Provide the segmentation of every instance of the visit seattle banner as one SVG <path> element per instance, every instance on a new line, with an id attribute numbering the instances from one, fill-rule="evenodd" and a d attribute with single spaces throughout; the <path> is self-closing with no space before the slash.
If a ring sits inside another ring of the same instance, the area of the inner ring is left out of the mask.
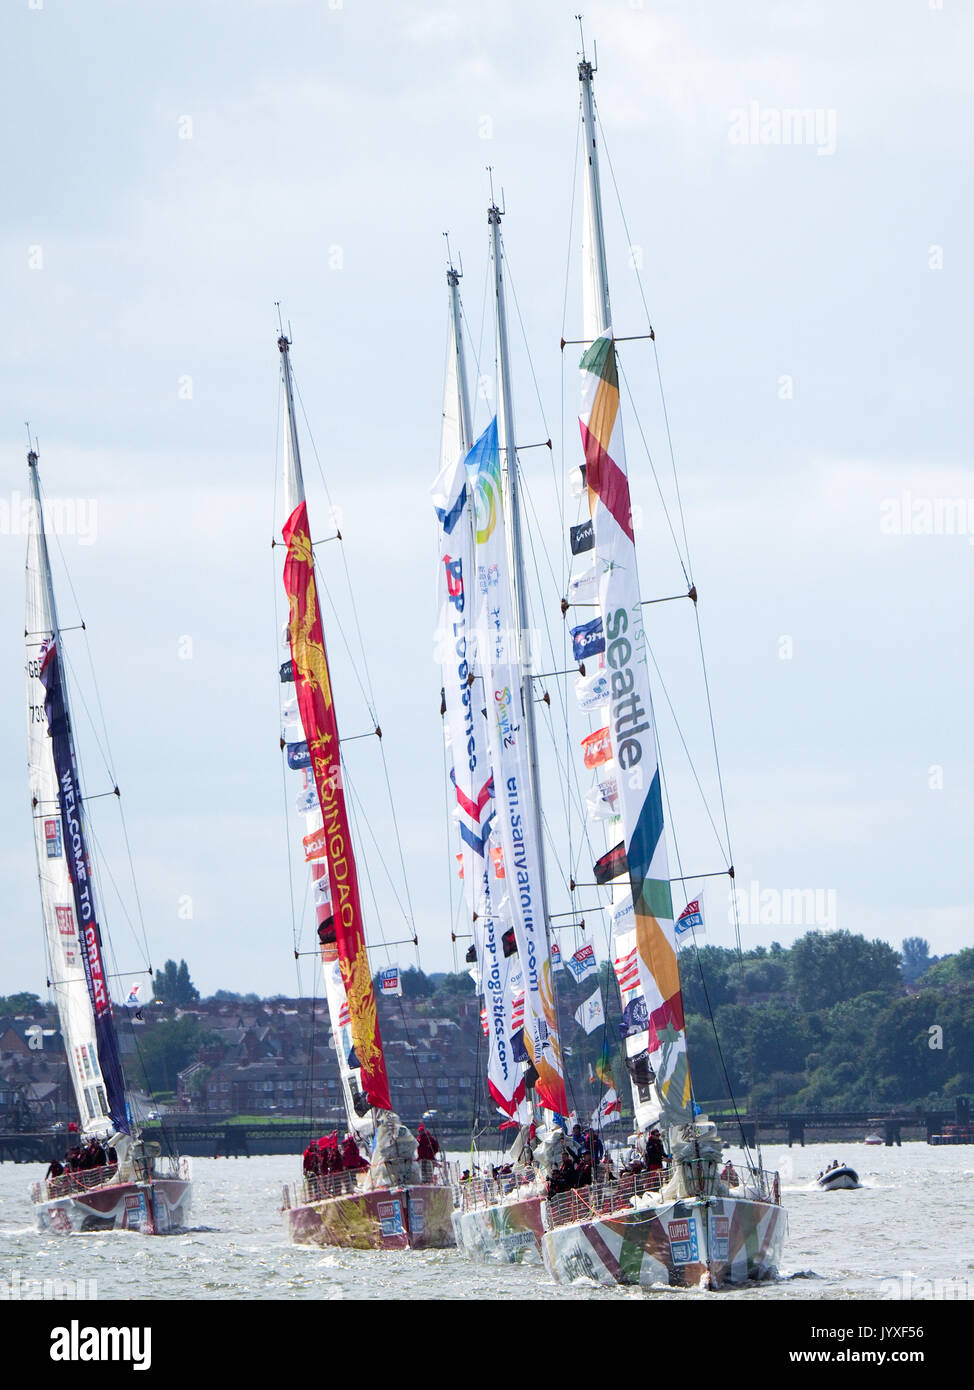
<path id="1" fill-rule="evenodd" d="M 605 640 L 604 664 L 609 678 L 608 730 L 615 767 L 625 855 L 632 891 L 639 976 L 649 1016 L 648 1047 L 667 1121 L 690 1118 L 690 1082 L 665 839 L 658 760 L 652 716 L 648 666 L 621 421 L 616 356 L 612 334 L 608 332 L 595 339 L 581 359 L 582 394 L 581 433 L 585 456 L 585 478 L 593 529 L 596 564 L 601 576 L 599 594 Z"/>
<path id="2" fill-rule="evenodd" d="M 517 966 L 517 957 L 504 955 L 501 939 L 512 923 L 505 909 L 506 880 L 498 847 L 492 844 L 495 809 L 493 774 L 488 750 L 482 680 L 470 681 L 475 667 L 476 632 L 474 627 L 476 592 L 472 494 L 461 454 L 443 467 L 432 488 L 432 501 L 439 526 L 438 601 L 437 642 L 452 763 L 452 784 L 456 802 L 454 813 L 460 836 L 461 877 L 477 956 L 477 987 L 484 999 L 488 1041 L 487 1089 L 507 1115 L 514 1116 L 525 1095 L 524 1075 L 510 1042 L 513 1035 L 511 977 Z"/>
<path id="3" fill-rule="evenodd" d="M 363 1091 L 373 1108 L 392 1109 L 377 1017 L 376 1001 L 366 950 L 358 884 L 341 775 L 338 731 L 317 596 L 306 504 L 303 500 L 286 522 L 282 532 L 287 548 L 283 579 L 289 602 L 289 640 L 297 698 L 323 819 L 324 849 L 332 898 L 340 968 L 350 1011 L 352 1039 L 361 1074 Z"/>

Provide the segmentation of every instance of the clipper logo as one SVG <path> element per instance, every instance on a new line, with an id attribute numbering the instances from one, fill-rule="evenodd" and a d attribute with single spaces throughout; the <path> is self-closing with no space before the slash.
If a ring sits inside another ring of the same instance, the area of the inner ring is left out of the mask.
<path id="1" fill-rule="evenodd" d="M 61 828 L 59 820 L 53 818 L 44 820 L 44 831 L 46 850 L 47 858 L 62 857 L 63 853 Z"/>
<path id="2" fill-rule="evenodd" d="M 50 1360 L 55 1361 L 126 1361 L 132 1363 L 132 1369 L 138 1371 L 148 1370 L 151 1365 L 151 1328 L 80 1326 L 78 1320 L 72 1320 L 68 1326 L 54 1327 L 51 1332 Z"/>

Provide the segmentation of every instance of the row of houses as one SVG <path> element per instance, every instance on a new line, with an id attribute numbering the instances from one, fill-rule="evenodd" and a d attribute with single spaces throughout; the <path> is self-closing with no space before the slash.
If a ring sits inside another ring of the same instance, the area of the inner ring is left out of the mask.
<path id="1" fill-rule="evenodd" d="M 334 1116 L 337 1126 L 345 1115 L 326 1007 L 321 1000 L 276 1000 L 250 1004 L 204 1001 L 185 1009 L 146 1007 L 140 1017 L 117 1011 L 119 1044 L 130 1085 L 141 1086 L 140 1049 L 145 1039 L 179 1019 L 196 1020 L 205 1039 L 190 1062 L 167 1079 L 176 1099 L 158 1109 L 211 1117 L 245 1115 L 293 1118 Z M 477 1000 L 460 999 L 451 1006 L 451 1017 L 431 1016 L 425 1001 L 379 1000 L 379 1020 L 395 1107 L 412 1122 L 434 1109 L 442 1119 L 466 1120 L 485 1104 L 481 1091 L 482 1041 Z M 46 1019 L 0 1019 L 0 1129 L 41 1128 L 75 1114 L 63 1043 L 53 1012 Z M 148 1113 L 156 1104 L 146 1096 L 139 1107 Z"/>
<path id="2" fill-rule="evenodd" d="M 214 1016 L 212 1009 L 191 1011 L 216 1037 L 178 1077 L 177 1110 L 212 1116 L 248 1115 L 293 1117 L 334 1115 L 337 1125 L 345 1114 L 325 1006 L 307 1001 L 288 1001 L 288 1005 Z M 380 1001 L 379 1024 L 396 1108 L 408 1119 L 416 1119 L 430 1109 L 442 1116 L 467 1120 L 476 1108 L 479 1085 L 478 1041 L 479 1013 L 473 1002 L 461 1001 L 455 1018 L 425 1016 L 408 1000 Z"/>

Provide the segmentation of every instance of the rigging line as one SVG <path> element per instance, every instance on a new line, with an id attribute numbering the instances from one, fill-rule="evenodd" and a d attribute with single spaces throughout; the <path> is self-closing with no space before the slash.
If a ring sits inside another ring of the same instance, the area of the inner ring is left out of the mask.
<path id="1" fill-rule="evenodd" d="M 508 264 L 507 281 L 510 287 L 525 348 L 529 367 L 543 424 L 546 440 L 550 440 L 551 436 L 548 427 L 529 343 L 521 315 L 512 273 L 510 267 L 510 261 L 509 254 L 505 247 L 503 251 L 503 260 Z M 517 455 L 517 448 L 515 444 L 513 452 Z"/>
<path id="2" fill-rule="evenodd" d="M 637 283 L 650 333 L 653 338 L 654 355 L 666 436 L 683 535 L 688 568 L 692 569 L 687 533 L 667 407 L 665 400 L 658 346 L 655 340 L 651 318 L 638 265 L 634 265 Z M 597 108 L 595 114 L 621 217 L 628 247 L 632 242 L 602 123 Z"/>
<path id="3" fill-rule="evenodd" d="M 647 639 L 646 646 L 653 663 L 657 678 L 689 765 L 704 808 L 722 854 L 726 854 L 728 866 L 732 864 L 729 841 L 726 845 L 721 839 L 720 834 L 710 810 L 709 802 L 703 788 L 693 759 L 683 733 L 681 725 L 671 700 L 651 643 Z"/>
<path id="4" fill-rule="evenodd" d="M 294 891 L 294 870 L 291 841 L 292 836 L 288 803 L 288 772 L 285 749 L 281 749 L 279 759 L 282 778 L 282 808 L 284 831 L 284 838 L 287 851 L 289 904 L 291 916 L 292 946 L 296 953 L 298 949 L 298 924 Z M 274 627 L 276 633 L 278 622 L 278 593 L 276 568 L 271 550 L 271 574 L 273 594 Z M 275 666 L 279 667 L 281 663 L 277 661 L 280 651 L 275 638 L 274 652 Z M 280 718 L 280 695 L 281 683 L 277 680 L 277 696 L 278 714 Z M 300 974 L 297 981 L 300 988 Z"/>
<path id="5" fill-rule="evenodd" d="M 699 976 L 707 1007 L 708 1015 L 721 1068 L 727 1088 L 728 1096 L 741 1136 L 741 1146 L 751 1166 L 753 1166 L 753 1161 L 742 1119 L 736 1100 L 716 1025 L 715 1016 L 697 943 L 694 938 L 693 948 Z"/>
<path id="6" fill-rule="evenodd" d="M 576 140 L 572 166 L 573 171 L 570 207 L 570 213 L 568 221 L 568 245 L 566 260 L 561 336 L 564 340 L 567 323 L 567 304 L 569 288 L 574 230 L 574 221 L 577 190 L 578 168 L 582 126 L 581 115 L 581 96 L 579 102 L 579 119 L 576 123 Z"/>
<path id="7" fill-rule="evenodd" d="M 278 577 L 274 554 L 276 544 L 277 502 L 281 470 L 281 425 L 282 387 L 279 382 L 275 394 L 275 414 L 273 492 L 271 526 L 272 542 L 270 562 L 274 627 L 273 669 L 279 670 L 281 664 L 277 634 L 280 629 L 280 615 Z M 291 841 L 292 837 L 288 801 L 288 782 L 285 750 L 281 749 L 280 761 L 282 780 L 282 809 L 288 871 L 287 875 L 292 941 L 298 997 L 301 997 L 301 970 L 299 958 L 299 930 L 294 889 L 294 867 Z M 281 701 L 281 681 L 276 682 L 276 703 L 280 719 Z M 290 657 L 290 646 L 288 642 L 288 657 Z"/>
<path id="8" fill-rule="evenodd" d="M 728 817 L 719 756 L 718 752 L 716 731 L 711 699 L 711 695 L 699 615 L 696 604 L 694 605 L 696 620 L 699 648 L 710 722 L 716 769 L 727 847 L 728 862 L 733 865 Z M 743 959 L 741 942 L 737 894 L 734 898 L 735 924 L 735 935 L 739 959 L 742 964 Z"/>
<path id="9" fill-rule="evenodd" d="M 617 353 L 617 361 L 619 376 L 625 386 L 627 397 L 643 446 L 677 556 L 688 588 L 692 585 L 689 568 L 689 555 L 686 564 L 677 538 L 648 443 L 643 428 L 641 419 L 624 369 Z"/>
<path id="10" fill-rule="evenodd" d="M 579 118 L 576 122 L 576 139 L 572 167 L 572 186 L 566 259 L 561 336 L 564 340 L 567 324 L 567 305 L 570 277 L 578 176 L 579 154 L 582 139 L 581 96 L 579 96 Z M 554 482 L 560 521 L 566 517 L 567 448 L 565 421 L 566 393 L 565 360 L 563 351 L 560 356 L 560 477 Z M 568 578 L 572 563 L 563 541 L 559 548 L 561 561 L 561 594 L 567 593 Z M 565 728 L 565 765 L 573 763 L 570 729 L 566 709 Z M 569 854 L 572 846 L 572 806 L 569 800 L 567 823 Z M 567 624 L 562 625 L 562 655 L 567 655 L 568 641 Z M 581 823 L 585 826 L 585 813 L 580 809 Z"/>
<path id="11" fill-rule="evenodd" d="M 454 855 L 452 829 L 451 803 L 450 791 L 452 784 L 450 777 L 449 761 L 445 738 L 441 738 L 443 753 L 445 812 L 446 861 L 449 914 L 453 929 L 451 934 L 455 936 L 456 924 L 459 914 L 454 904 L 454 892 L 453 873 Z M 454 973 L 457 973 L 457 958 L 455 938 L 452 944 Z M 445 715 L 441 719 L 441 735 L 445 726 Z M 463 896 L 461 891 L 461 902 Z"/>
<path id="12" fill-rule="evenodd" d="M 384 871 L 394 898 L 407 926 L 413 928 L 413 935 L 416 936 L 415 927 L 401 901 L 394 881 L 389 871 L 381 848 L 364 808 L 362 801 L 358 796 L 344 760 L 341 759 L 341 773 L 344 788 L 348 792 L 354 814 L 360 816 L 368 831 L 369 837 L 376 850 L 378 860 Z M 371 885 L 372 874 L 367 875 Z"/>
<path id="13" fill-rule="evenodd" d="M 486 390 L 482 391 L 483 377 L 481 373 L 481 363 L 483 359 L 483 346 L 487 320 L 487 307 L 489 287 L 491 278 L 491 263 L 488 255 L 485 268 L 479 340 L 475 355 L 478 371 L 478 378 L 474 401 L 474 413 L 475 419 L 479 403 L 483 401 L 489 412 L 490 404 L 486 394 Z"/>
<path id="14" fill-rule="evenodd" d="M 413 929 L 413 935 L 416 936 L 415 917 L 410 891 L 402 842 L 389 773 L 384 744 L 380 738 L 380 751 L 383 770 L 392 816 L 392 820 L 403 880 L 403 889 L 408 910 L 408 920 Z"/>
<path id="15" fill-rule="evenodd" d="M 340 549 L 350 603 L 362 660 L 362 665 L 369 693 L 368 698 L 370 709 L 374 709 L 376 704 L 358 612 L 345 548 L 343 544 Z M 309 439 L 331 512 L 335 516 L 335 507 L 327 484 L 314 436 L 303 402 L 299 385 L 292 368 L 292 377 Z"/>
<path id="16" fill-rule="evenodd" d="M 678 874 L 676 881 L 680 882 L 685 893 L 685 878 L 683 874 L 682 863 L 670 799 L 668 780 L 664 772 L 661 751 L 657 747 L 657 758 L 662 794 L 666 807 L 666 823 L 669 828 L 669 837 L 672 843 L 677 865 Z M 695 1099 L 692 1070 L 689 1075 L 691 1100 Z M 655 717 L 652 707 L 652 698 L 650 694 L 650 718 L 655 728 Z M 684 1023 L 684 1047 L 686 1047 L 686 1032 Z"/>
<path id="17" fill-rule="evenodd" d="M 92 687 L 101 723 L 104 745 L 102 750 L 98 732 L 79 683 L 74 683 L 112 783 L 117 788 L 117 780 L 111 768 L 115 761 L 112 750 L 99 684 L 85 624 L 80 625 L 85 632 L 84 646 L 89 666 Z M 128 865 L 130 881 L 135 903 L 145 958 L 149 960 L 150 954 L 144 916 L 124 810 L 119 798 L 119 814 Z M 65 573 L 67 569 L 59 541 L 54 534 Z M 62 651 L 66 666 L 71 666 L 67 653 Z"/>
<path id="18" fill-rule="evenodd" d="M 75 678 L 75 667 L 62 643 L 59 649 L 65 672 L 69 679 L 70 692 L 68 702 L 70 710 L 75 704 L 75 700 L 79 701 L 86 717 L 94 741 L 105 767 L 106 772 L 113 787 L 118 783 L 109 761 L 109 756 L 102 744 L 100 737 L 87 703 L 80 681 Z"/>
<path id="19" fill-rule="evenodd" d="M 380 935 L 379 942 L 366 943 L 366 951 L 369 956 L 371 970 L 371 957 L 379 950 L 383 951 L 387 965 L 391 964 L 390 948 L 395 945 L 403 943 L 387 942 L 383 918 L 379 906 L 372 875 L 368 874 L 366 878 L 368 892 L 371 898 L 373 913 L 373 920 L 377 922 Z M 360 836 L 358 817 L 357 812 L 359 807 L 353 806 L 352 817 L 356 835 Z"/>
<path id="20" fill-rule="evenodd" d="M 475 344 L 472 329 L 464 307 L 462 297 L 459 301 L 462 326 L 465 331 L 475 367 L 477 387 L 474 394 L 473 410 L 476 414 L 477 403 L 480 399 L 479 385 L 480 379 L 480 351 L 482 343 Z M 476 439 L 476 432 L 472 426 L 472 431 Z M 486 295 L 486 277 L 485 275 L 485 297 Z"/>
<path id="21" fill-rule="evenodd" d="M 707 1003 L 708 1011 L 717 1049 L 732 1105 L 741 1131 L 742 1143 L 745 1153 L 750 1154 L 743 1128 L 734 1098 L 733 1090 L 724 1060 L 712 1007 L 695 941 L 694 949 L 702 985 Z M 657 748 L 657 756 L 663 793 L 666 801 L 668 824 L 677 862 L 678 879 L 685 888 L 686 880 L 683 873 L 682 864 L 670 800 L 668 782 L 664 772 L 661 751 Z M 655 716 L 652 706 L 652 696 L 650 692 L 650 716 L 655 728 Z M 694 1092 L 693 1080 L 691 1071 L 690 1080 L 692 1099 Z"/>
<path id="22" fill-rule="evenodd" d="M 86 818 L 85 823 L 87 832 L 96 852 L 91 858 L 89 868 L 95 880 L 99 899 L 103 909 L 107 909 L 107 896 L 102 887 L 102 871 L 106 874 L 111 885 L 121 913 L 131 932 L 137 948 L 142 952 L 144 961 L 148 964 L 150 957 L 144 931 L 142 944 L 138 939 L 134 924 L 114 877 L 104 850 L 90 818 Z M 106 923 L 101 922 L 102 936 L 111 944 Z"/>
<path id="23" fill-rule="evenodd" d="M 332 596 L 331 591 L 317 563 L 317 557 L 313 557 L 316 582 L 327 603 L 329 616 L 329 635 L 335 627 L 341 638 L 351 668 L 370 717 L 376 726 L 379 722 L 375 708 L 375 703 L 372 697 L 367 668 L 364 661 L 358 662 L 352 650 L 336 604 Z M 366 680 L 369 684 L 369 690 L 363 684 L 359 669 L 360 665 L 364 672 Z"/>

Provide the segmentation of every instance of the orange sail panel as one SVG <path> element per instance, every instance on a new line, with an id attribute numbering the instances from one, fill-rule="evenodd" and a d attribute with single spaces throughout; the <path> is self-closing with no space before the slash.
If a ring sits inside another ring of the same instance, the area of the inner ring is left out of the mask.
<path id="1" fill-rule="evenodd" d="M 350 1012 L 352 1040 L 362 1079 L 362 1087 L 372 1107 L 391 1110 L 388 1081 L 379 1030 L 375 997 L 365 943 L 359 891 L 341 775 L 338 730 L 317 595 L 306 503 L 302 501 L 286 522 L 282 532 L 287 549 L 283 580 L 289 603 L 289 639 L 297 698 L 324 824 L 325 855 L 331 889 L 339 960 Z"/>

